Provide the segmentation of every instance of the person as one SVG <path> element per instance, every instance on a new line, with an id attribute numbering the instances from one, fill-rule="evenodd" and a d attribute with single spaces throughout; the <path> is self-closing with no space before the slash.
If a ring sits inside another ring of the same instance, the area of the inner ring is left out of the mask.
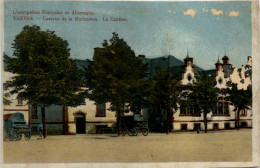
<path id="1" fill-rule="evenodd" d="M 143 117 L 141 114 L 135 114 L 134 116 L 135 126 L 142 127 L 143 125 L 144 118 Z"/>
<path id="2" fill-rule="evenodd" d="M 134 117 L 134 121 L 141 122 L 144 120 L 143 116 L 139 114 L 135 114 Z"/>
<path id="3" fill-rule="evenodd" d="M 199 132 L 200 134 L 200 128 L 198 126 L 196 130 L 198 134 Z"/>
<path id="4" fill-rule="evenodd" d="M 39 134 L 40 132 L 40 137 L 44 136 L 43 135 L 43 124 L 41 122 L 38 126 Z"/>

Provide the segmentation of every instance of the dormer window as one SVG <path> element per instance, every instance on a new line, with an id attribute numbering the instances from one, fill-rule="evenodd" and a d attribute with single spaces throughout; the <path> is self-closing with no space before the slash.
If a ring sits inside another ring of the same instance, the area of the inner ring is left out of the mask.
<path id="1" fill-rule="evenodd" d="M 221 78 L 219 78 L 218 83 L 221 85 L 223 83 L 223 79 Z"/>
<path id="2" fill-rule="evenodd" d="M 187 78 L 189 82 L 193 79 L 192 78 L 190 74 L 188 74 Z"/>

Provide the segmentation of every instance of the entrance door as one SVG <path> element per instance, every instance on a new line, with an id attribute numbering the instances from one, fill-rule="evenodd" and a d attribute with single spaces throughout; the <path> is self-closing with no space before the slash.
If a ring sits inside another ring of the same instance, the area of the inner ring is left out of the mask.
<path id="1" fill-rule="evenodd" d="M 194 129 L 195 131 L 199 130 L 200 132 L 201 128 L 201 124 L 199 123 L 194 123 Z"/>
<path id="2" fill-rule="evenodd" d="M 85 134 L 86 132 L 85 116 L 83 113 L 77 113 L 76 116 L 76 133 L 79 134 Z"/>

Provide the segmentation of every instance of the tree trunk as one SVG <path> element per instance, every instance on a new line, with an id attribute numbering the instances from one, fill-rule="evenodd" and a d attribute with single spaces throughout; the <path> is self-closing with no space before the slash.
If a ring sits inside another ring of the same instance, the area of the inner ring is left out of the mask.
<path id="1" fill-rule="evenodd" d="M 204 125 L 205 129 L 204 132 L 207 133 L 207 113 L 204 112 Z"/>
<path id="2" fill-rule="evenodd" d="M 166 134 L 170 133 L 169 132 L 169 109 L 167 109 L 167 115 L 166 122 L 166 126 L 165 131 L 166 129 Z"/>
<path id="3" fill-rule="evenodd" d="M 173 132 L 173 109 L 170 108 L 169 115 L 170 113 L 169 117 L 170 115 L 169 120 L 169 132 Z"/>
<path id="4" fill-rule="evenodd" d="M 117 115 L 117 129 L 118 127 L 117 132 L 118 130 L 118 136 L 120 136 L 121 130 L 121 114 L 118 110 Z"/>
<path id="5" fill-rule="evenodd" d="M 241 109 L 239 108 L 238 107 L 237 116 L 237 130 L 241 129 L 240 128 L 240 113 Z"/>
<path id="6" fill-rule="evenodd" d="M 166 134 L 169 134 L 167 133 L 172 132 L 173 126 L 173 122 L 172 124 L 173 120 L 172 118 L 173 116 L 172 110 L 170 107 L 167 111 L 167 115 L 166 130 Z"/>
<path id="7" fill-rule="evenodd" d="M 235 128 L 237 129 L 238 128 L 237 125 L 237 111 L 235 111 Z"/>
<path id="8" fill-rule="evenodd" d="M 43 125 L 43 138 L 46 138 L 47 136 L 46 124 L 45 113 L 45 107 L 41 107 L 42 123 Z"/>

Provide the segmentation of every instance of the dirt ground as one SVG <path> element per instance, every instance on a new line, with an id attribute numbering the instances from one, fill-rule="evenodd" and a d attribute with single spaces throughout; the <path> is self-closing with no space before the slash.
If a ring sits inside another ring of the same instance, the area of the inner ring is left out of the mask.
<path id="1" fill-rule="evenodd" d="M 33 135 L 31 141 L 25 141 L 24 138 L 20 141 L 4 141 L 3 146 L 4 163 L 81 163 L 98 162 L 102 163 L 107 162 L 138 162 L 185 162 L 189 161 L 198 162 L 211 162 L 216 161 L 220 162 L 247 161 L 252 161 L 252 129 L 243 129 L 238 131 L 234 130 L 211 132 L 198 134 L 194 132 L 163 134 L 150 133 L 147 137 L 140 134 L 137 136 L 118 136 L 110 134 L 104 135 L 74 135 L 48 136 L 47 139 L 42 139 Z"/>

